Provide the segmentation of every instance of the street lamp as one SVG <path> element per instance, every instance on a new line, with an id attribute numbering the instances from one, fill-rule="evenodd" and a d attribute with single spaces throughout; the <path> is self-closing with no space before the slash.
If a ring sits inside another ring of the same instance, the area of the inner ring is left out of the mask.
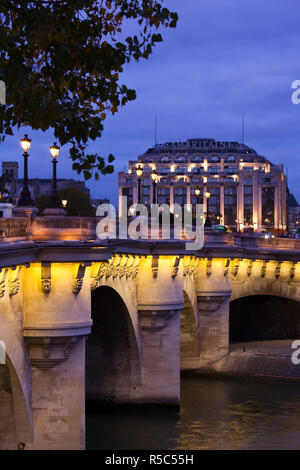
<path id="1" fill-rule="evenodd" d="M 31 144 L 31 139 L 29 139 L 27 134 L 26 133 L 22 140 L 20 138 L 20 143 L 24 153 L 23 152 L 24 162 L 24 174 L 23 187 L 20 198 L 18 202 L 18 206 L 33 206 L 33 201 L 31 197 L 31 194 L 28 187 L 28 156 L 29 156 L 28 152 L 30 148 Z"/>
<path id="2" fill-rule="evenodd" d="M 156 188 L 158 179 L 158 175 L 155 169 L 154 169 L 151 174 L 152 179 L 153 183 L 153 204 L 156 204 L 157 200 L 156 195 Z"/>
<path id="3" fill-rule="evenodd" d="M 138 203 L 141 203 L 141 178 L 143 173 L 143 169 L 142 169 L 141 165 L 138 165 L 136 169 L 136 172 L 138 180 Z"/>
<path id="4" fill-rule="evenodd" d="M 205 222 L 204 227 L 210 228 L 211 227 L 211 223 L 209 215 L 209 199 L 211 195 L 211 194 L 208 190 L 207 192 L 206 190 L 205 195 L 207 202 L 207 207 L 206 218 Z"/>
<path id="5" fill-rule="evenodd" d="M 196 188 L 195 191 L 196 199 L 196 203 L 199 204 L 200 202 L 199 195 L 200 197 L 201 192 L 200 188 Z"/>
<path id="6" fill-rule="evenodd" d="M 66 208 L 68 200 L 67 202 L 67 200 L 63 200 L 61 201 L 62 203 L 63 208 Z"/>
<path id="7" fill-rule="evenodd" d="M 61 202 L 58 196 L 57 189 L 57 183 L 56 170 L 57 160 L 59 153 L 60 149 L 55 142 L 50 148 L 50 152 L 52 156 L 53 169 L 53 173 L 52 190 L 50 207 L 53 208 L 61 208 Z"/>

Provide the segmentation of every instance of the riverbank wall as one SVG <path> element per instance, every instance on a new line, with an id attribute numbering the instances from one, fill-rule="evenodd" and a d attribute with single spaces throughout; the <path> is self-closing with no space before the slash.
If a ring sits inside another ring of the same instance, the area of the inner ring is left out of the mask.
<path id="1" fill-rule="evenodd" d="M 217 361 L 207 366 L 197 370 L 183 371 L 186 372 L 216 375 L 241 376 L 287 380 L 300 380 L 300 363 L 295 365 L 295 359 L 300 359 L 300 353 L 297 355 L 297 349 L 291 347 L 295 340 L 279 340 L 275 341 L 263 341 L 259 342 L 237 343 L 231 345 L 229 354 Z M 294 361 L 292 359 L 293 355 Z"/>

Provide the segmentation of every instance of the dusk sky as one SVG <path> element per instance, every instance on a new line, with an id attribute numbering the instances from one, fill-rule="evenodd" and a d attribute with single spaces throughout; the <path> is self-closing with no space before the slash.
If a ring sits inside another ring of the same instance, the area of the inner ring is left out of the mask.
<path id="1" fill-rule="evenodd" d="M 194 137 L 207 137 L 219 140 L 242 140 L 242 116 L 245 112 L 245 143 L 275 163 L 283 163 L 288 166 L 289 187 L 300 202 L 300 105 L 293 105 L 291 101 L 292 90 L 291 85 L 294 80 L 300 80 L 299 46 L 300 42 L 300 0 L 278 0 L 274 1 L 250 0 L 166 0 L 164 5 L 178 12 L 179 21 L 176 29 L 161 30 L 164 41 L 156 46 L 149 60 L 129 64 L 123 75 L 123 83 L 137 91 L 137 100 L 127 104 L 120 112 L 106 120 L 103 137 L 90 145 L 90 151 L 97 151 L 103 156 L 113 153 L 116 158 L 114 175 L 101 177 L 99 182 L 87 182 L 93 197 L 109 197 L 115 204 L 117 199 L 117 171 L 126 170 L 128 159 L 134 159 L 154 143 L 154 120 L 157 113 L 157 142 L 185 140 Z M 54 141 L 52 133 L 33 133 L 29 128 L 23 128 L 0 147 L 2 160 L 19 160 L 21 176 L 23 172 L 23 161 L 18 140 L 26 131 L 33 140 L 30 154 L 29 177 L 51 177 L 51 161 L 48 147 Z M 58 168 L 58 177 L 69 177 L 77 179 L 77 173 L 73 172 L 67 149 L 62 148 Z"/>

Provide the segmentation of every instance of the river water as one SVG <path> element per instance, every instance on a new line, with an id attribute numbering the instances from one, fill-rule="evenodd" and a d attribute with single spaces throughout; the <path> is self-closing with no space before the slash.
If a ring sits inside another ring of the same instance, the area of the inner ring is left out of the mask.
<path id="1" fill-rule="evenodd" d="M 300 383 L 287 383 L 271 382 L 243 379 L 215 378 L 199 376 L 197 377 L 184 377 L 181 381 L 181 412 L 153 408 L 152 410 L 112 408 L 98 411 L 92 410 L 87 411 L 87 449 L 128 450 L 223 449 L 300 449 Z"/>

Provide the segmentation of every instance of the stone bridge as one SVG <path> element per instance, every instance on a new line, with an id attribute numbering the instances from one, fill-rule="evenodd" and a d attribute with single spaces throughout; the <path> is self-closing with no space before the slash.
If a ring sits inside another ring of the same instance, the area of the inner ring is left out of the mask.
<path id="1" fill-rule="evenodd" d="M 44 228 L 33 237 L 26 220 L 22 220 L 23 231 L 14 236 L 11 225 L 9 234 L 3 233 L 0 249 L 0 339 L 6 346 L 6 363 L 0 365 L 0 449 L 16 449 L 24 444 L 26 449 L 83 449 L 85 445 L 85 398 L 118 403 L 152 404 L 180 406 L 180 370 L 202 370 L 229 354 L 229 318 L 230 302 L 250 296 L 276 296 L 294 302 L 300 302 L 300 246 L 297 241 L 253 239 L 226 237 L 207 233 L 204 249 L 196 252 L 187 252 L 183 241 L 117 241 L 106 243 L 88 239 L 92 235 L 84 224 L 76 223 L 77 239 L 69 240 L 70 229 L 66 235 L 62 226 L 54 226 L 51 239 L 51 222 L 47 225 L 48 241 L 43 241 L 46 232 Z"/>

